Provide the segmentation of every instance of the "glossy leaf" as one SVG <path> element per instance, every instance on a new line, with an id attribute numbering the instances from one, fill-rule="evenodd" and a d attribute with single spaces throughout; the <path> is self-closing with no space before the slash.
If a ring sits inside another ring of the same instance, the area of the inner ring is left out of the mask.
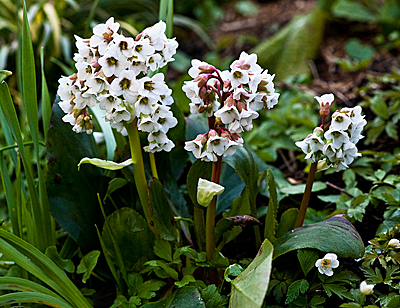
<path id="1" fill-rule="evenodd" d="M 99 155 L 92 135 L 82 134 L 77 134 L 71 130 L 71 125 L 62 121 L 63 113 L 58 104 L 54 104 L 52 115 L 47 136 L 48 166 L 47 183 L 47 189 L 51 210 L 53 215 L 58 222 L 78 244 L 84 253 L 94 250 L 99 248 L 97 235 L 95 225 L 101 226 L 103 223 L 97 197 L 97 193 L 103 194 L 106 189 L 106 180 L 102 174 L 102 170 L 90 165 L 83 165 L 80 172 L 76 167 L 80 160 L 85 157 L 98 157 Z"/>
<path id="2" fill-rule="evenodd" d="M 153 235 L 143 217 L 131 208 L 122 208 L 119 210 L 114 212 L 106 218 L 112 232 L 113 236 L 119 246 L 126 268 L 130 268 L 140 259 L 145 256 L 151 259 L 154 255 L 153 248 L 154 244 Z M 117 264 L 115 252 L 110 233 L 107 229 L 104 229 L 102 235 L 105 246 L 110 254 L 111 259 Z"/>
<path id="3" fill-rule="evenodd" d="M 364 252 L 364 245 L 361 237 L 351 223 L 341 215 L 337 215 L 333 217 L 321 222 L 305 226 L 297 229 L 293 232 L 287 234 L 278 239 L 274 247 L 274 259 L 286 253 L 297 249 L 312 248 L 320 250 L 329 253 L 334 253 L 343 258 L 349 257 L 354 258 L 358 258 L 362 256 Z"/>
<path id="4" fill-rule="evenodd" d="M 186 286 L 182 288 L 181 288 L 176 292 L 175 297 L 170 306 L 168 307 L 171 308 L 189 307 L 194 308 L 204 308 L 206 307 L 204 302 L 199 291 L 193 286 Z"/>
<path id="5" fill-rule="evenodd" d="M 266 239 L 263 243 L 257 255 L 245 270 L 236 278 L 232 282 L 232 293 L 229 304 L 229 308 L 240 308 L 244 307 L 249 308 L 259 308 L 262 306 L 268 287 L 272 265 L 273 245 Z"/>
<path id="6" fill-rule="evenodd" d="M 281 215 L 280 221 L 276 235 L 277 238 L 282 236 L 286 233 L 294 229 L 296 220 L 299 212 L 300 211 L 296 208 L 291 208 L 287 210 Z"/>

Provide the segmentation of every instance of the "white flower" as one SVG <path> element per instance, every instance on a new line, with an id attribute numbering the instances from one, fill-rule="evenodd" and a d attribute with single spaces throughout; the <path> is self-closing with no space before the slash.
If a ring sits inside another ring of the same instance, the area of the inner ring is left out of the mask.
<path id="1" fill-rule="evenodd" d="M 400 248 L 400 241 L 397 239 L 393 239 L 395 238 L 391 239 L 388 243 L 388 247 L 389 246 L 396 249 Z"/>
<path id="2" fill-rule="evenodd" d="M 150 39 L 146 38 L 134 42 L 133 49 L 133 55 L 138 61 L 142 61 L 144 62 L 146 61 L 148 56 L 152 55 L 155 51 L 154 47 L 150 45 Z"/>
<path id="3" fill-rule="evenodd" d="M 320 106 L 320 107 L 324 107 L 327 103 L 328 104 L 329 108 L 334 100 L 334 95 L 330 93 L 331 94 L 325 94 L 320 97 L 317 96 L 313 97 L 319 102 Z"/>
<path id="4" fill-rule="evenodd" d="M 203 150 L 203 146 L 207 140 L 205 136 L 201 135 L 198 135 L 195 140 L 189 141 L 187 141 L 186 140 L 184 149 L 187 151 L 191 151 L 195 157 L 196 158 L 198 159 L 201 158 L 202 150 Z"/>
<path id="5" fill-rule="evenodd" d="M 250 80 L 250 78 L 247 71 L 236 67 L 230 72 L 229 78 L 232 87 L 235 88 L 241 85 L 242 84 L 247 84 Z"/>
<path id="6" fill-rule="evenodd" d="M 219 136 L 217 132 L 215 130 L 211 129 L 208 134 L 207 147 L 207 151 L 212 152 L 214 152 L 216 155 L 221 156 L 223 155 L 225 151 L 225 147 L 228 143 L 228 138 L 226 138 Z"/>
<path id="7" fill-rule="evenodd" d="M 332 268 L 336 268 L 339 266 L 339 262 L 337 259 L 337 255 L 333 253 L 327 253 L 322 259 L 318 259 L 315 264 L 315 265 L 318 269 L 319 272 L 328 276 L 332 276 L 333 274 Z"/>
<path id="8" fill-rule="evenodd" d="M 110 112 L 114 109 L 118 109 L 117 108 L 121 103 L 122 102 L 120 98 L 116 97 L 116 96 L 109 93 L 105 93 L 107 94 L 102 94 L 97 97 L 99 104 L 100 109 Z"/>
<path id="9" fill-rule="evenodd" d="M 261 73 L 262 70 L 260 66 L 256 63 L 257 61 L 257 55 L 255 54 L 250 54 L 250 55 L 243 51 L 242 52 L 238 60 L 236 60 L 232 63 L 230 67 L 233 71 L 234 68 L 239 68 L 243 70 L 247 70 L 253 72 L 251 73 L 255 74 Z"/>
<path id="10" fill-rule="evenodd" d="M 332 116 L 332 119 L 330 129 L 335 130 L 347 130 L 352 122 L 350 118 L 347 114 L 347 113 L 340 111 L 335 111 Z"/>
<path id="11" fill-rule="evenodd" d="M 93 30 L 94 35 L 90 38 L 90 47 L 98 47 L 98 49 L 101 55 L 103 55 L 108 45 L 112 40 L 119 28 L 119 23 L 115 22 L 115 24 L 113 16 L 107 20 L 105 24 L 100 24 L 94 27 Z"/>
<path id="12" fill-rule="evenodd" d="M 189 70 L 188 73 L 190 77 L 195 78 L 203 71 L 202 68 L 211 67 L 208 63 L 195 59 L 194 58 L 191 62 L 192 66 Z"/>
<path id="13" fill-rule="evenodd" d="M 361 293 L 365 295 L 369 295 L 373 293 L 373 291 L 374 285 L 369 285 L 365 282 L 367 281 L 362 281 L 360 284 L 360 289 Z"/>
<path id="14" fill-rule="evenodd" d="M 108 48 L 105 54 L 98 61 L 98 63 L 102 66 L 102 70 L 104 74 L 106 77 L 110 77 L 114 75 L 118 76 L 121 71 L 127 68 L 130 64 L 125 56 L 119 54 L 118 50 L 119 50 L 117 46 L 113 45 L 112 47 Z"/>
<path id="15" fill-rule="evenodd" d="M 205 207 L 207 207 L 211 202 L 215 195 L 216 196 L 222 194 L 225 188 L 222 186 L 216 183 L 200 178 L 199 178 L 198 182 L 197 191 L 197 202 L 201 205 Z"/>
<path id="16" fill-rule="evenodd" d="M 138 96 L 138 82 L 136 81 L 136 77 L 134 72 L 130 70 L 124 70 L 120 72 L 119 77 L 114 79 L 110 86 L 110 92 L 117 96 L 123 95 L 124 99 L 129 103 L 135 104 Z"/>
<path id="17" fill-rule="evenodd" d="M 224 107 L 223 107 L 214 113 L 215 117 L 217 117 L 221 118 L 222 123 L 227 124 L 229 124 L 235 120 L 239 120 L 240 118 L 239 112 L 236 107 L 236 103 L 234 99 L 228 98 L 225 102 Z"/>
<path id="18" fill-rule="evenodd" d="M 164 80 L 164 76 L 162 73 L 158 73 L 151 78 L 147 77 L 144 77 L 138 80 L 139 85 L 138 87 L 138 91 L 139 95 L 147 97 L 151 99 L 159 100 L 161 99 L 160 95 L 165 95 L 167 94 L 169 89 L 167 85 L 165 84 Z"/>
<path id="19" fill-rule="evenodd" d="M 132 56 L 133 50 L 132 51 L 135 41 L 130 37 L 126 37 L 120 34 L 116 34 L 113 41 L 113 45 L 114 43 L 118 48 L 116 49 L 120 56 L 124 56 L 124 57 L 128 58 Z"/>

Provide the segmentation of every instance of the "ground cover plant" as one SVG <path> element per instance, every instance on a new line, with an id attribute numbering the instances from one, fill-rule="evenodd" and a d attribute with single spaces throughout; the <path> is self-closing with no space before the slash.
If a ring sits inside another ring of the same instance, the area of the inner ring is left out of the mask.
<path id="1" fill-rule="evenodd" d="M 43 2 L 39 1 L 2 2 L 0 62 L 0 167 L 2 186 L 0 197 L 0 306 L 5 307 L 210 307 L 400 307 L 399 282 L 400 276 L 398 138 L 400 68 L 398 64 L 399 30 L 397 1 L 295 1 L 295 9 L 287 10 L 284 22 L 267 13 L 275 24 L 267 24 L 264 13 L 287 7 L 285 0 L 267 4 L 248 1 L 233 1 L 184 4 L 171 1 L 123 1 L 117 5 L 101 0 L 91 3 L 84 1 Z M 270 33 L 268 38 L 251 36 L 241 28 Z M 359 31 L 368 31 L 369 37 L 358 36 Z"/>

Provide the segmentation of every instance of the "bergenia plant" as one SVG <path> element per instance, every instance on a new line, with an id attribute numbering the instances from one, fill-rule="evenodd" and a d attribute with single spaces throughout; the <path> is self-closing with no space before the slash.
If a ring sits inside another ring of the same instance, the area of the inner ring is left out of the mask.
<path id="1" fill-rule="evenodd" d="M 146 75 L 151 71 L 155 71 L 172 61 L 178 45 L 175 39 L 167 39 L 165 34 L 166 24 L 161 21 L 151 27 L 147 28 L 134 38 L 124 36 L 118 33 L 120 25 L 112 17 L 104 24 L 100 24 L 94 27 L 92 37 L 85 39 L 76 36 L 76 46 L 78 50 L 74 57 L 77 73 L 60 79 L 58 93 L 61 99 L 59 105 L 66 114 L 62 120 L 73 125 L 73 130 L 78 133 L 85 132 L 92 133 L 93 129 L 92 117 L 89 113 L 87 107 L 94 107 L 97 103 L 101 109 L 106 111 L 105 121 L 124 135 L 128 134 L 126 126 L 134 121 L 140 131 L 148 133 L 148 140 L 149 144 L 145 149 L 150 152 L 170 151 L 174 145 L 172 141 L 166 135 L 169 129 L 175 126 L 177 122 L 172 113 L 169 106 L 173 103 L 172 92 L 165 83 L 163 73 L 158 73 L 151 77 Z"/>
<path id="2" fill-rule="evenodd" d="M 133 171 L 136 185 L 145 215 L 147 215 L 148 191 L 139 136 L 139 131 L 147 133 L 148 145 L 143 148 L 149 153 L 152 172 L 154 177 L 158 177 L 153 154 L 160 151 L 169 151 L 174 147 L 174 143 L 167 137 L 168 130 L 177 125 L 177 121 L 169 107 L 173 102 L 171 91 L 165 83 L 163 73 L 153 73 L 172 61 L 178 45 L 175 39 L 168 39 L 165 34 L 166 24 L 162 21 L 144 30 L 134 38 L 128 37 L 118 33 L 120 25 L 112 17 L 105 22 L 94 27 L 92 37 L 85 39 L 76 36 L 76 46 L 78 50 L 74 57 L 77 73 L 67 77 L 60 78 L 58 93 L 61 100 L 58 104 L 66 114 L 62 120 L 72 125 L 75 132 L 80 133 L 85 132 L 89 134 L 93 131 L 92 117 L 89 112 L 88 107 L 93 107 L 97 104 L 105 113 L 104 120 L 123 135 L 128 135 L 133 165 Z"/>
<path id="3" fill-rule="evenodd" d="M 258 111 L 264 108 L 270 109 L 277 104 L 279 96 L 275 91 L 273 81 L 274 75 L 269 74 L 267 70 L 263 70 L 257 63 L 257 55 L 242 52 L 239 58 L 230 65 L 230 70 L 222 71 L 207 63 L 197 60 L 192 60 L 192 66 L 189 70 L 189 74 L 193 79 L 184 83 L 183 90 L 191 101 L 190 110 L 192 114 L 205 113 L 208 118 L 209 130 L 199 135 L 193 140 L 185 142 L 185 149 L 193 153 L 196 158 L 208 162 L 213 162 L 211 180 L 214 184 L 219 182 L 221 166 L 223 156 L 233 155 L 238 147 L 243 146 L 243 140 L 240 133 L 251 130 L 253 126 L 251 122 L 259 116 Z M 215 248 L 214 237 L 216 202 L 216 195 L 207 208 L 206 221 L 206 247 L 207 261 L 211 260 Z"/>
<path id="4" fill-rule="evenodd" d="M 330 108 L 334 98 L 334 94 L 325 94 L 320 97 L 316 96 L 315 99 L 320 103 L 320 114 L 322 118 L 322 122 L 321 126 L 317 127 L 302 141 L 296 142 L 296 144 L 306 155 L 305 157 L 311 164 L 306 187 L 300 210 L 296 224 L 296 227 L 300 227 L 303 223 L 310 195 L 315 173 L 318 169 L 323 169 L 332 168 L 337 171 L 346 170 L 356 157 L 361 156 L 356 146 L 357 142 L 364 137 L 360 134 L 367 122 L 361 114 L 362 110 L 360 106 L 352 108 L 343 108 L 334 112 L 331 117 L 331 121 L 326 124 L 326 119 L 330 113 Z"/>

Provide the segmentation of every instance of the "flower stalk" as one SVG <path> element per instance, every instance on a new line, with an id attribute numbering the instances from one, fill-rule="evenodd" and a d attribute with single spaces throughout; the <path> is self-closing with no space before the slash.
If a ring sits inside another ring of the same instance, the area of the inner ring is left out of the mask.
<path id="1" fill-rule="evenodd" d="M 135 183 L 139 196 L 142 207 L 147 221 L 148 221 L 148 211 L 147 209 L 149 201 L 148 196 L 147 180 L 146 179 L 143 160 L 142 151 L 139 134 L 137 126 L 137 117 L 132 123 L 126 125 L 129 140 L 129 144 L 133 163 L 133 170 Z"/>
<path id="2" fill-rule="evenodd" d="M 158 179 L 159 178 L 158 175 L 155 159 L 154 153 L 150 152 L 149 155 L 150 159 L 150 163 L 152 174 L 153 177 Z"/>
<path id="3" fill-rule="evenodd" d="M 310 168 L 307 180 L 304 194 L 302 200 L 298 216 L 295 224 L 295 228 L 301 227 L 303 225 L 306 213 L 310 198 L 313 184 L 315 176 L 315 174 L 317 170 L 317 162 L 312 162 Z"/>
<path id="4" fill-rule="evenodd" d="M 207 208 L 206 219 L 206 258 L 209 263 L 212 259 L 213 253 L 215 249 L 215 219 L 217 199 L 217 195 L 216 194 Z M 221 170 L 222 162 L 222 156 L 218 156 L 217 161 L 212 163 L 212 170 L 211 181 L 218 184 L 219 182 Z"/>

